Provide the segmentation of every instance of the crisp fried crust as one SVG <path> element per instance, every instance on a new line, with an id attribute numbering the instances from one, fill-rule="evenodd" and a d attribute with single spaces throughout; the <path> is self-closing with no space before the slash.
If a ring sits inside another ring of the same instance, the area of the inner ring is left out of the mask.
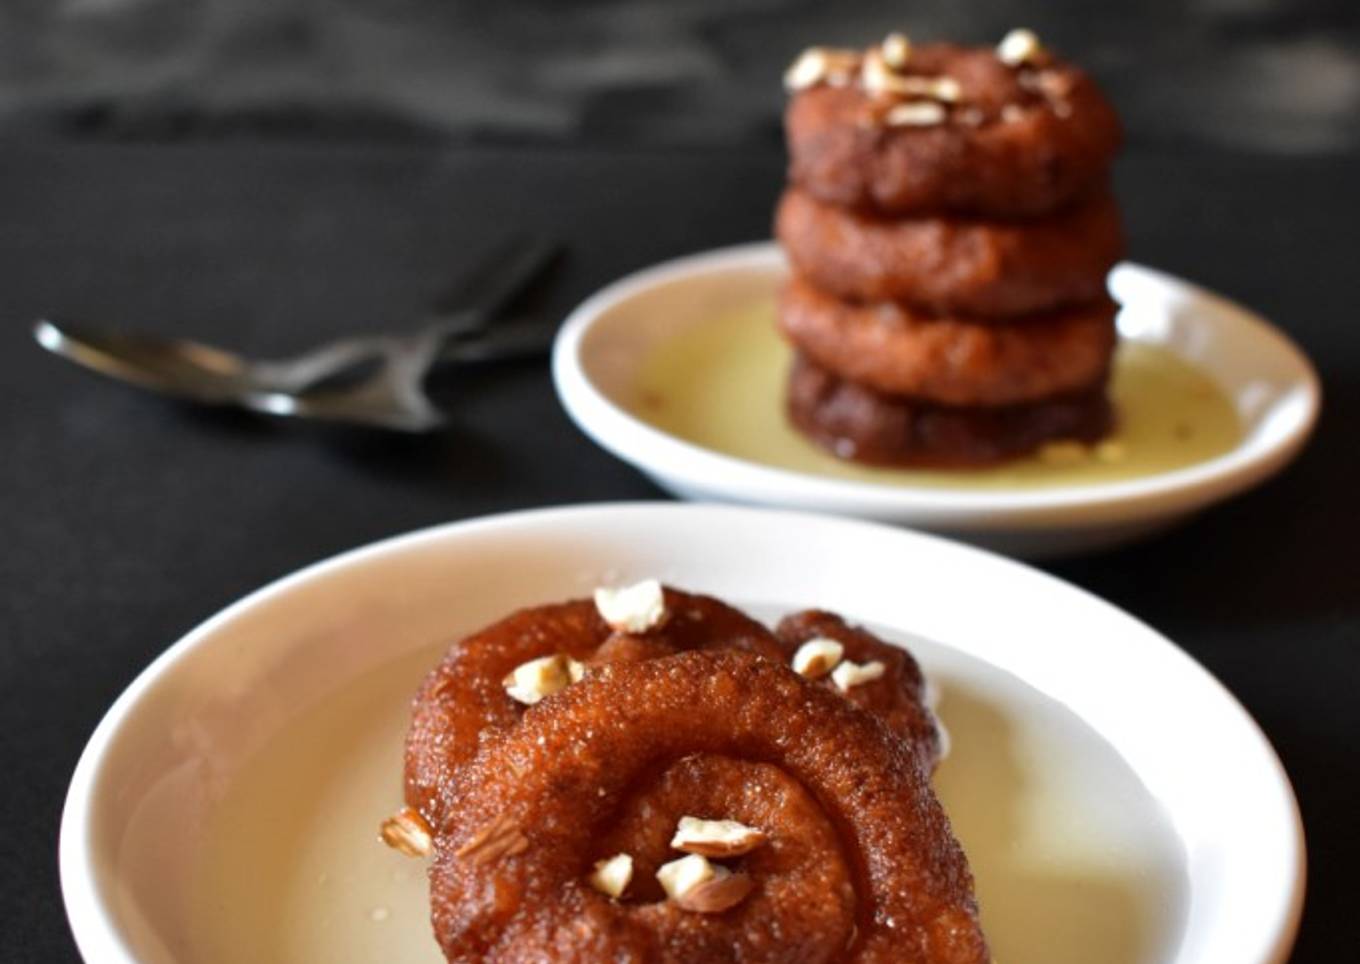
<path id="1" fill-rule="evenodd" d="M 1001 217 L 1033 217 L 1050 213 L 1099 190 L 1108 178 L 1110 163 L 1122 140 L 1119 120 L 1110 104 L 1083 70 L 1053 58 L 1040 69 L 1007 67 L 990 49 L 934 44 L 915 48 L 905 71 L 911 74 L 953 77 L 963 94 L 942 125 L 893 128 L 877 121 L 882 106 L 859 85 L 811 87 L 791 97 L 785 118 L 791 181 L 825 202 L 893 215 L 915 215 L 949 212 Z"/>
<path id="2" fill-rule="evenodd" d="M 1124 253 L 1118 206 L 1108 192 L 1036 221 L 990 221 L 957 217 L 930 217 L 888 220 L 820 202 L 807 192 L 791 188 L 783 197 L 776 216 L 776 234 L 797 271 L 821 291 L 854 301 L 901 301 L 925 312 L 1003 318 L 1103 300 L 1107 273 Z"/>
<path id="3" fill-rule="evenodd" d="M 885 674 L 873 685 L 854 686 L 843 693 L 844 698 L 882 720 L 894 731 L 914 745 L 923 764 L 932 770 L 939 760 L 941 741 L 936 721 L 925 703 L 925 680 L 914 657 L 903 648 L 884 642 L 862 627 L 850 625 L 839 615 L 822 610 L 807 610 L 785 616 L 775 628 L 775 634 L 790 656 L 804 643 L 818 637 L 831 639 L 843 645 L 843 658 L 862 664 L 876 661 L 885 664 Z M 821 685 L 835 688 L 830 675 L 821 678 Z"/>
<path id="4" fill-rule="evenodd" d="M 908 396 L 917 400 L 956 406 L 1008 406 L 1083 389 L 1105 377 L 1115 345 L 1115 306 L 1110 300 L 1005 322 L 988 322 L 961 316 L 932 317 L 892 302 L 860 304 L 838 300 L 795 276 L 781 289 L 777 321 L 783 334 L 805 355 L 842 378 L 886 394 Z"/>
<path id="5" fill-rule="evenodd" d="M 512 735 L 490 743 L 463 769 L 452 803 L 458 816 L 437 839 L 431 882 L 435 935 L 450 961 L 831 961 L 974 964 L 990 959 L 978 923 L 970 873 L 913 745 L 833 690 L 800 677 L 780 662 L 733 650 L 713 650 L 601 666 L 579 683 L 527 710 Z M 593 861 L 622 842 L 637 846 L 647 871 L 659 857 L 657 841 L 679 811 L 692 808 L 763 825 L 772 839 L 733 866 L 756 880 L 748 898 L 722 913 L 695 913 L 643 890 L 613 901 L 585 883 Z"/>
<path id="6" fill-rule="evenodd" d="M 942 406 L 881 394 L 840 378 L 801 355 L 796 357 L 789 376 L 785 407 L 791 424 L 839 458 L 886 466 L 938 468 L 976 468 L 1024 455 L 1051 441 L 1070 440 L 1091 444 L 1107 434 L 1114 425 L 1113 409 L 1105 393 L 1103 378 L 1085 389 L 1039 401 L 1003 407 L 965 408 Z"/>
<path id="7" fill-rule="evenodd" d="M 714 598 L 665 589 L 666 620 L 656 629 L 637 635 L 613 632 L 588 599 L 524 609 L 454 644 L 439 665 L 426 678 L 414 700 L 405 758 L 405 798 L 438 832 L 448 818 L 447 796 L 459 781 L 461 768 L 475 755 L 479 745 L 516 727 L 526 708 L 507 694 L 502 681 L 515 667 L 532 659 L 562 653 L 590 666 L 599 663 L 646 659 L 691 649 L 718 647 L 741 649 L 778 659 L 783 657 L 779 644 L 766 627 Z"/>

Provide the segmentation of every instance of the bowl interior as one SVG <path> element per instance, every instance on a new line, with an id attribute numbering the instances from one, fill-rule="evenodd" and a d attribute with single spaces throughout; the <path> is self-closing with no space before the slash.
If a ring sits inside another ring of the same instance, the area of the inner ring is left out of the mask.
<path id="1" fill-rule="evenodd" d="M 1239 452 L 1258 452 L 1273 448 L 1305 431 L 1314 416 L 1317 403 L 1317 381 L 1310 364 L 1297 348 L 1264 319 L 1242 306 L 1203 289 L 1142 266 L 1123 263 L 1110 276 L 1110 291 L 1122 307 L 1118 322 L 1121 338 L 1162 344 L 1209 373 L 1234 402 L 1245 433 Z"/>
<path id="2" fill-rule="evenodd" d="M 193 961 L 197 937 L 187 900 L 211 818 L 247 763 L 291 723 L 358 679 L 408 658 L 411 687 L 421 671 L 409 658 L 525 604 L 586 594 L 596 586 L 650 575 L 766 610 L 788 610 L 815 603 L 882 627 L 945 644 L 926 645 L 925 662 L 949 673 L 966 657 L 1012 675 L 1081 719 L 1114 749 L 1171 826 L 1184 858 L 1185 888 L 1174 914 L 1181 925 L 1153 960 L 1283 960 L 1301 897 L 1302 854 L 1295 803 L 1278 763 L 1249 718 L 1205 672 L 1149 629 L 1104 603 L 1023 566 L 931 538 L 859 523 L 785 513 L 704 506 L 590 507 L 527 513 L 433 530 L 358 551 L 288 578 L 216 616 L 166 653 L 119 700 L 93 738 L 73 780 L 62 830 L 62 884 L 74 931 L 86 959 L 105 961 Z M 304 785 L 280 796 L 279 807 L 295 806 Z M 394 768 L 392 800 L 400 797 Z"/>

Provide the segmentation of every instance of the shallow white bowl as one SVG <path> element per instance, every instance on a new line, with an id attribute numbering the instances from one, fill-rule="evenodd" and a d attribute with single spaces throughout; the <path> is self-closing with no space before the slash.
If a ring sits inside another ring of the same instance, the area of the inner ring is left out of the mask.
<path id="1" fill-rule="evenodd" d="M 533 511 L 435 528 L 357 550 L 282 579 L 212 618 L 161 655 L 118 699 L 90 740 L 73 777 L 61 826 L 60 869 L 68 916 L 85 959 L 111 964 L 194 960 L 203 935 L 193 932 L 184 900 L 211 814 L 256 749 L 270 745 L 297 714 L 330 701 L 349 684 L 522 605 L 580 595 L 595 585 L 652 575 L 744 605 L 788 610 L 815 603 L 912 638 L 928 673 L 968 665 L 1011 674 L 1093 729 L 1162 814 L 1183 855 L 1183 886 L 1160 895 L 1163 917 L 1175 923 L 1156 949 L 1134 956 L 1142 964 L 1253 964 L 1285 960 L 1297 923 L 1303 893 L 1304 849 L 1296 802 L 1278 760 L 1246 712 L 1201 667 L 1152 629 L 1102 601 L 1042 573 L 999 557 L 901 529 L 794 513 L 720 506 L 637 504 Z M 956 744 L 954 757 L 997 748 Z M 372 926 L 367 917 L 333 926 Z"/>
<path id="2" fill-rule="evenodd" d="M 573 311 L 558 335 L 552 360 L 559 398 L 577 425 L 603 447 L 648 474 L 662 487 L 684 498 L 750 503 L 827 512 L 896 523 L 945 534 L 1016 555 L 1038 558 L 1118 544 L 1168 527 L 1200 509 L 1256 485 L 1282 468 L 1301 449 L 1316 419 L 1321 398 L 1318 379 L 1306 357 L 1285 336 L 1251 311 L 1187 282 L 1139 265 L 1121 264 L 1110 276 L 1111 293 L 1123 306 L 1119 322 L 1121 337 L 1167 346 L 1211 375 L 1235 404 L 1244 428 L 1242 442 L 1229 453 L 1182 469 L 1124 481 L 1030 491 L 958 491 L 837 479 L 762 465 L 709 450 L 666 433 L 633 414 L 638 369 L 655 348 L 685 328 L 768 295 L 788 270 L 782 255 L 773 243 L 756 243 L 680 258 L 631 275 L 604 288 Z"/>

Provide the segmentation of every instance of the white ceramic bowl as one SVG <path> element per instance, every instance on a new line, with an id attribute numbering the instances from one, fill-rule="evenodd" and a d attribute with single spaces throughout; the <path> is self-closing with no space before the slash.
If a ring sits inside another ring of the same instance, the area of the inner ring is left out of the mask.
<path id="1" fill-rule="evenodd" d="M 709 450 L 668 434 L 635 415 L 638 368 L 657 346 L 687 327 L 768 296 L 788 269 L 776 245 L 762 242 L 677 259 L 623 278 L 595 294 L 572 313 L 557 338 L 552 364 L 559 397 L 576 424 L 604 448 L 648 474 L 662 487 L 684 498 L 749 503 L 828 512 L 907 525 L 952 536 L 1015 555 L 1041 557 L 1113 545 L 1160 530 L 1209 505 L 1258 484 L 1283 467 L 1300 450 L 1316 419 L 1320 402 L 1319 382 L 1307 358 L 1284 335 L 1249 310 L 1189 283 L 1142 266 L 1122 263 L 1112 274 L 1109 287 L 1123 307 L 1119 322 L 1121 337 L 1164 345 L 1210 374 L 1234 403 L 1245 430 L 1239 446 L 1219 457 L 1177 470 L 1125 481 L 1026 491 L 960 491 L 836 479 L 766 466 Z"/>
<path id="2" fill-rule="evenodd" d="M 981 760 L 1000 789 L 983 800 L 983 843 L 970 844 L 975 869 L 986 865 L 994 847 L 1042 872 L 1029 889 L 1036 917 L 1084 929 L 1079 902 L 1121 875 L 1136 854 L 1112 845 L 1098 873 L 1051 876 L 1057 857 L 1002 820 L 1006 799 L 1039 779 L 1046 750 L 1041 738 L 1028 754 L 1006 755 L 1007 737 L 1047 714 L 1074 715 L 1129 781 L 1087 824 L 1115 826 L 1129 797 L 1144 795 L 1165 819 L 1176 850 L 1175 886 L 1152 890 L 1155 939 L 1130 944 L 1147 925 L 1134 916 L 1112 931 L 1120 942 L 1081 959 L 1155 964 L 1260 964 L 1285 960 L 1296 927 L 1303 892 L 1304 850 L 1297 806 L 1281 766 L 1261 733 L 1234 699 L 1192 659 L 1138 620 L 1058 580 L 1003 558 L 901 529 L 795 513 L 719 506 L 639 504 L 532 511 L 439 527 L 356 550 L 282 579 L 210 619 L 164 653 L 121 696 L 95 731 L 73 775 L 61 828 L 60 869 L 67 912 L 82 955 L 99 964 L 202 960 L 208 935 L 195 929 L 186 905 L 215 809 L 231 794 L 254 754 L 277 744 L 295 717 L 335 703 L 348 686 L 414 656 L 418 673 L 430 648 L 522 605 L 580 595 L 596 585 L 653 575 L 766 612 L 820 604 L 907 638 L 928 672 L 944 681 L 943 719 L 957 723 L 971 677 L 1014 680 L 1012 689 L 1033 694 L 1028 703 L 1008 703 L 1002 688 L 978 688 L 978 711 L 996 724 L 987 742 L 956 732 L 954 753 L 941 771 Z M 378 917 L 342 913 L 338 898 L 327 927 L 354 958 Z M 324 770 L 336 776 L 317 813 L 342 797 L 347 764 L 318 743 Z M 1065 766 L 1057 775 L 1081 793 L 1105 792 L 1099 774 Z M 319 788 L 284 784 L 271 814 L 301 806 Z M 391 800 L 399 799 L 400 730 L 392 734 Z M 406 916 L 427 940 L 422 894 L 417 890 Z M 1063 813 L 1049 848 L 1082 827 Z M 360 822 L 362 845 L 381 851 L 366 811 Z M 226 902 L 222 912 L 236 929 L 248 927 L 239 909 Z M 403 681 L 390 708 L 404 717 L 408 691 Z M 979 875 L 986 924 L 988 879 Z M 304 833 L 292 845 L 323 848 Z"/>

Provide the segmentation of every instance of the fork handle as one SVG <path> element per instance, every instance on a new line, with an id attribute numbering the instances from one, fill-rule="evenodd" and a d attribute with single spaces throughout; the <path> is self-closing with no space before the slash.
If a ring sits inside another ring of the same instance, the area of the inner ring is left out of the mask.
<path id="1" fill-rule="evenodd" d="M 479 335 L 462 339 L 454 338 L 445 342 L 436 359 L 439 364 L 471 364 L 525 361 L 545 358 L 550 350 L 556 333 L 539 328 L 516 328 L 508 329 L 496 328 Z"/>
<path id="2" fill-rule="evenodd" d="M 454 286 L 433 299 L 426 320 L 433 327 L 445 327 L 451 336 L 484 329 L 553 264 L 561 253 L 563 247 L 558 242 L 535 236 L 530 238 L 516 237 L 506 242 Z"/>

